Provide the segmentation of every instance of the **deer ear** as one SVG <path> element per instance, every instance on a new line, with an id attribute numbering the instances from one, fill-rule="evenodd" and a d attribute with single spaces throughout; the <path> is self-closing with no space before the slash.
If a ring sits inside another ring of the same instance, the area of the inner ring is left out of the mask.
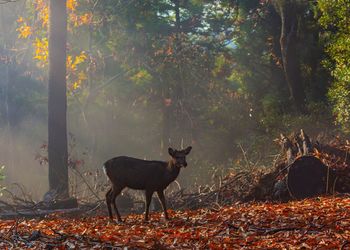
<path id="1" fill-rule="evenodd" d="M 168 149 L 168 151 L 169 155 L 173 156 L 175 152 L 174 151 L 170 146 Z"/>
<path id="2" fill-rule="evenodd" d="M 189 154 L 192 149 L 192 147 L 190 146 L 188 147 L 184 150 L 186 155 Z"/>

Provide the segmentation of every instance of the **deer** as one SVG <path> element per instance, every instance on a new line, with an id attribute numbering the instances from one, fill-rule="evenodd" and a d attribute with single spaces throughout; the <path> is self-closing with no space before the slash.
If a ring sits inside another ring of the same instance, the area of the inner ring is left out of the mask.
<path id="1" fill-rule="evenodd" d="M 144 222 L 147 222 L 149 218 L 149 208 L 154 191 L 158 193 L 157 194 L 163 209 L 165 219 L 170 220 L 167 211 L 164 190 L 178 177 L 181 168 L 187 167 L 186 157 L 190 152 L 193 147 L 190 146 L 182 150 L 177 150 L 169 147 L 168 152 L 171 157 L 169 161 L 157 161 L 145 160 L 124 156 L 115 157 L 107 161 L 103 164 L 103 169 L 112 185 L 106 194 L 106 202 L 110 221 L 113 221 L 112 206 L 113 205 L 117 218 L 118 224 L 123 222 L 120 214 L 117 208 L 116 198 L 122 191 L 126 187 L 137 190 L 144 190 L 146 201 Z"/>

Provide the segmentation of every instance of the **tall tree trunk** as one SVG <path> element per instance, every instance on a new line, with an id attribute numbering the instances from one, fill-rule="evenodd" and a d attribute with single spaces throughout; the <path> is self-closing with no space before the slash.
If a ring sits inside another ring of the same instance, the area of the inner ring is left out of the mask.
<path id="1" fill-rule="evenodd" d="M 66 84 L 66 51 L 67 29 L 67 21 L 66 0 L 50 0 L 49 15 L 49 66 L 48 111 L 48 149 L 49 171 L 49 184 L 50 190 L 55 190 L 57 193 L 59 198 L 66 198 L 69 196 L 68 185 L 68 161 L 67 138 L 67 130 L 66 113 L 67 109 Z"/>
<path id="2" fill-rule="evenodd" d="M 0 19 L 2 39 L 2 46 L 1 44 L 0 52 L 2 59 L 0 60 L 3 65 L 3 72 L 0 72 L 1 75 L 0 94 L 2 91 L 3 95 L 0 95 L 0 103 L 1 107 L 0 114 L 3 113 L 4 124 L 6 125 L 5 133 L 5 142 L 7 151 L 6 154 L 6 173 L 11 180 L 15 175 L 15 151 L 13 139 L 13 130 L 11 126 L 9 96 L 9 89 L 11 85 L 11 76 L 12 60 L 14 60 L 14 56 L 10 51 L 10 46 L 11 42 L 9 37 L 5 35 L 10 33 L 11 26 L 8 25 L 9 21 L 6 20 L 6 16 L 4 12 L 6 11 L 6 7 L 1 5 L 0 10 Z"/>
<path id="3" fill-rule="evenodd" d="M 161 148 L 160 153 L 161 155 L 166 154 L 168 148 L 171 144 L 171 123 L 172 105 L 172 100 L 169 94 L 169 88 L 167 85 L 166 88 L 165 93 L 162 94 L 162 121 L 161 142 Z"/>
<path id="4" fill-rule="evenodd" d="M 175 22 L 176 28 L 175 33 L 176 31 L 175 49 L 176 63 L 177 73 L 174 80 L 175 84 L 173 90 L 174 106 L 174 110 L 173 114 L 175 115 L 174 120 L 175 122 L 176 136 L 174 139 L 174 146 L 179 147 L 183 147 L 184 133 L 185 129 L 183 100 L 184 100 L 184 79 L 182 51 L 182 45 L 181 41 L 182 37 L 182 29 L 180 13 L 180 0 L 174 0 Z"/>
<path id="5" fill-rule="evenodd" d="M 302 82 L 297 48 L 297 44 L 298 40 L 297 33 L 298 24 L 297 9 L 296 3 L 290 0 L 288 1 L 274 1 L 275 9 L 279 13 L 281 20 L 281 24 L 280 45 L 283 68 L 285 76 L 286 81 L 288 85 L 290 96 L 297 110 L 301 112 L 305 112 L 305 94 Z"/>
<path id="6" fill-rule="evenodd" d="M 175 8 L 175 12 L 176 32 L 178 35 L 181 31 L 181 27 L 180 12 L 180 0 L 174 0 Z"/>

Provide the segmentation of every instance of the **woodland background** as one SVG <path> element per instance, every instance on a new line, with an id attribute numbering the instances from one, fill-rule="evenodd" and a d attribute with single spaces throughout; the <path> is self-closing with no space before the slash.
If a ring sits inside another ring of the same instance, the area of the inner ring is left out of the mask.
<path id="1" fill-rule="evenodd" d="M 209 182 L 216 171 L 224 172 L 231 168 L 246 168 L 252 166 L 269 167 L 281 149 L 271 141 L 282 133 L 287 133 L 302 128 L 315 138 L 338 134 L 345 138 L 349 134 L 350 104 L 350 3 L 346 0 L 323 0 L 313 1 L 291 0 L 220 0 L 214 1 L 192 0 L 158 0 L 154 1 L 128 0 L 68 0 L 68 52 L 67 63 L 70 172 L 78 171 L 92 180 L 103 178 L 98 174 L 104 161 L 114 156 L 125 155 L 148 159 L 167 159 L 167 146 L 178 148 L 192 145 L 194 149 L 188 161 L 190 166 L 180 175 L 179 183 L 184 186 Z M 18 1 L 0 1 L 0 164 L 6 167 L 1 171 L 6 177 L 2 185 L 9 186 L 18 183 L 26 187 L 35 199 L 41 199 L 48 188 L 46 158 L 47 136 L 48 6 L 45 0 Z M 73 186 L 79 186 L 71 177 L 72 191 L 77 196 L 84 196 Z"/>

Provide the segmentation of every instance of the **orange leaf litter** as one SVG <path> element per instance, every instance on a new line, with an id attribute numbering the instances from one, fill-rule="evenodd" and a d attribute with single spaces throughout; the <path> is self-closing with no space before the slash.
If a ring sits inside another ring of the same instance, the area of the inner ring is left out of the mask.
<path id="1" fill-rule="evenodd" d="M 200 209 L 192 211 L 168 211 L 173 220 L 166 222 L 161 213 L 151 213 L 151 218 L 149 223 L 143 222 L 143 215 L 131 215 L 124 217 L 124 224 L 109 223 L 107 217 L 63 218 L 58 216 L 45 219 L 17 220 L 0 220 L 0 249 L 157 249 L 350 249 L 350 198 L 345 197 L 322 197 L 290 202 L 282 204 L 262 203 L 255 203 L 235 204 L 214 210 L 206 209 Z M 35 240 L 27 240 L 34 231 L 40 231 L 40 236 Z"/>

